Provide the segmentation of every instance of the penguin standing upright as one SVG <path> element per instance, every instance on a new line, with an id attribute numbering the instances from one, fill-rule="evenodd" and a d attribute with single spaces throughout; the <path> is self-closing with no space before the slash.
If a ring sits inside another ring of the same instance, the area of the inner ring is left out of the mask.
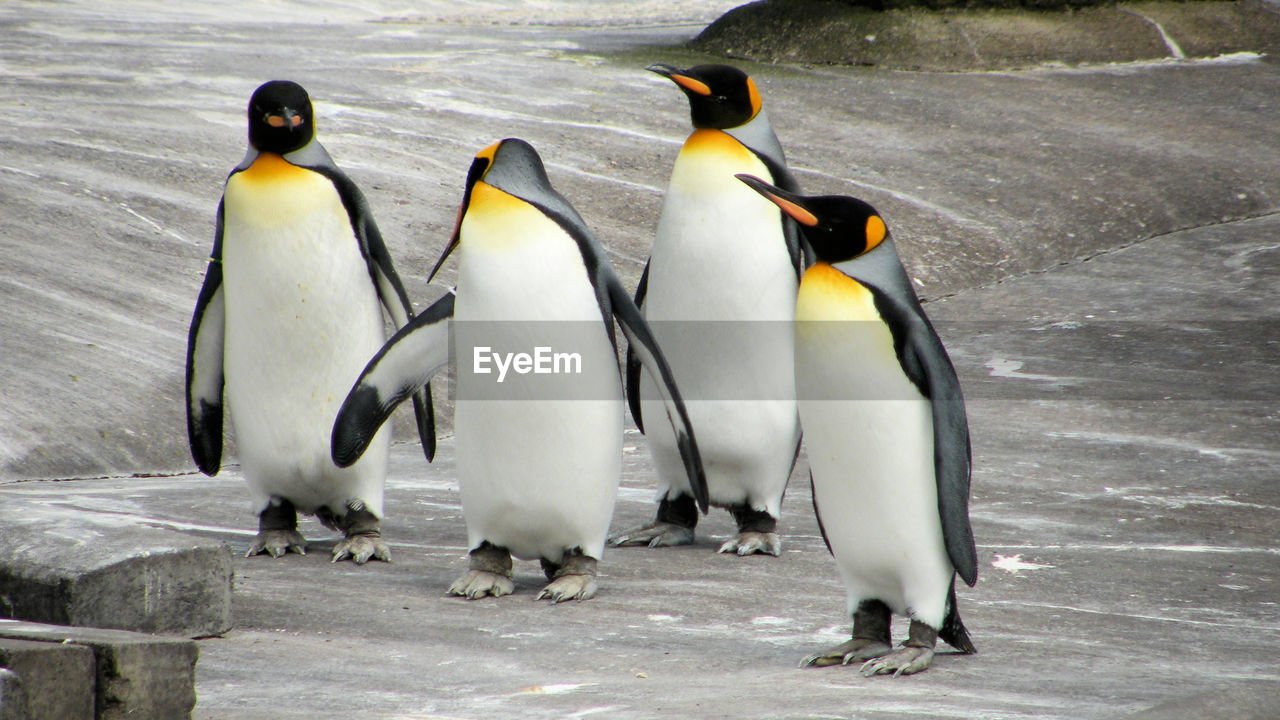
<path id="1" fill-rule="evenodd" d="M 523 140 L 506 139 L 478 153 L 470 169 L 455 231 L 432 276 L 456 247 L 460 255 L 456 293 L 440 300 L 389 341 L 368 365 L 340 410 L 333 431 L 333 458 L 342 466 L 355 460 L 394 406 L 448 363 L 452 331 L 458 375 L 455 427 L 457 471 L 470 548 L 470 569 L 450 586 L 449 593 L 472 599 L 513 593 L 512 557 L 540 560 L 549 582 L 538 597 L 559 601 L 591 598 L 621 473 L 622 391 L 613 327 L 615 318 L 663 396 L 665 412 L 694 498 L 706 510 L 705 479 L 690 423 L 669 369 L 646 324 L 578 213 L 551 185 L 537 152 Z M 577 357 L 557 370 L 564 378 L 536 376 L 540 366 L 554 377 L 557 367 L 537 358 Z M 523 348 L 523 365 L 511 359 Z"/>
<path id="2" fill-rule="evenodd" d="M 390 435 L 385 432 L 375 441 L 376 450 L 354 467 L 339 469 L 329 458 L 330 431 L 339 403 L 367 360 L 386 339 L 380 301 L 398 327 L 414 314 L 364 197 L 317 141 L 311 100 L 302 86 L 290 81 L 270 81 L 257 88 L 248 105 L 248 152 L 227 178 L 218 208 L 214 246 L 189 330 L 186 369 L 188 434 L 194 458 L 201 471 L 214 476 L 220 468 L 223 439 L 223 399 L 225 394 L 235 432 L 238 454 L 259 520 L 259 532 L 247 555 L 264 551 L 277 558 L 292 550 L 305 555 L 306 542 L 297 529 L 297 511 L 316 514 L 323 523 L 345 534 L 333 549 L 333 560 L 391 559 L 380 529 Z M 428 460 L 434 454 L 434 430 L 429 391 L 423 390 L 413 398 L 419 431 Z"/>
<path id="3" fill-rule="evenodd" d="M 966 414 L 957 376 L 945 349 L 916 297 L 882 218 L 869 204 L 850 197 L 806 197 L 782 190 L 753 177 L 741 176 L 742 181 L 771 200 L 801 225 L 801 235 L 818 260 L 804 273 L 797 298 L 795 337 L 797 398 L 805 436 L 819 526 L 844 580 L 853 627 L 850 641 L 806 658 L 801 665 L 827 665 L 863 661 L 863 674 L 911 674 L 929 668 L 938 636 L 964 653 L 976 652 L 956 609 L 955 575 L 972 587 L 977 577 L 976 549 L 968 515 L 971 455 Z M 909 636 L 900 649 L 891 648 L 890 614 L 910 616 Z"/>
<path id="4" fill-rule="evenodd" d="M 737 172 L 767 177 L 782 187 L 796 189 L 752 78 L 740 70 L 726 65 L 703 65 L 683 70 L 655 64 L 647 69 L 670 79 L 688 96 L 694 128 L 675 161 L 650 257 L 637 289 L 636 300 L 666 353 L 685 396 L 705 460 L 710 504 L 729 509 L 738 525 L 738 535 L 721 545 L 720 552 L 780 554 L 776 529 L 783 494 L 798 451 L 800 432 L 794 399 L 792 336 L 791 326 L 802 256 L 793 221 L 735 179 Z M 697 515 L 669 432 L 643 423 L 656 408 L 654 391 L 629 361 L 627 391 L 633 414 L 646 436 L 660 479 L 658 514 L 652 523 L 614 535 L 612 543 L 666 546 L 693 543 Z"/>

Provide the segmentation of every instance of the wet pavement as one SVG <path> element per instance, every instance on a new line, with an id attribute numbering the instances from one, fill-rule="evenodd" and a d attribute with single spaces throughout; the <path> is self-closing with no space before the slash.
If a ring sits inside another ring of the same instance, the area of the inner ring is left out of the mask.
<path id="1" fill-rule="evenodd" d="M 454 477 L 447 401 L 438 461 L 428 467 L 401 418 L 386 502 L 393 564 L 329 564 L 332 534 L 306 519 L 307 557 L 236 559 L 232 631 L 200 642 L 196 718 L 590 716 L 1116 718 L 1190 695 L 1253 691 L 1280 669 L 1280 484 L 1280 313 L 1273 302 L 1280 287 L 1280 65 L 1248 55 L 1205 61 L 957 74 L 743 65 L 759 82 L 770 117 L 800 182 L 811 191 L 854 193 L 881 209 L 958 367 L 970 406 L 975 458 L 972 513 L 981 566 L 977 587 L 959 589 L 960 609 L 980 654 L 940 654 L 930 672 L 909 679 L 865 679 L 850 669 L 798 670 L 798 659 L 847 635 L 843 591 L 813 519 L 803 457 L 784 503 L 782 558 L 737 558 L 714 554 L 733 526 L 723 511 L 704 519 L 693 548 L 608 550 L 596 600 L 552 607 L 532 600 L 543 579 L 535 563 L 517 563 L 515 596 L 470 602 L 442 597 L 465 563 L 465 537 Z M 312 92 L 322 143 L 366 192 L 410 295 L 423 307 L 453 282 L 452 267 L 428 285 L 424 280 L 448 236 L 471 155 L 500 137 L 525 137 L 543 153 L 551 178 L 603 240 L 624 282 L 633 287 L 646 256 L 670 165 L 688 128 L 684 98 L 644 65 L 706 61 L 673 48 L 714 17 L 714 4 L 640 2 L 612 12 L 588 3 L 426 5 L 278 3 L 256 23 L 249 2 L 174 12 L 159 3 L 98 4 L 9 3 L 0 16 L 0 454 L 0 493 L 222 540 L 242 555 L 255 525 L 237 466 L 212 479 L 192 473 L 181 405 L 186 330 L 211 242 L 221 181 L 244 152 L 243 104 L 261 80 L 289 76 Z M 640 434 L 629 432 L 615 530 L 650 517 L 655 479 Z"/>

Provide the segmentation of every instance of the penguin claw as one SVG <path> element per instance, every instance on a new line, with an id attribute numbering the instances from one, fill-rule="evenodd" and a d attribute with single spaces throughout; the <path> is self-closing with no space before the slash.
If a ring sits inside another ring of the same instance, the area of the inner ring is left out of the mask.
<path id="1" fill-rule="evenodd" d="M 358 565 L 363 565 L 371 559 L 375 559 L 390 562 L 391 558 L 389 547 L 382 541 L 381 537 L 362 534 L 356 534 L 344 538 L 336 544 L 332 552 L 331 562 L 335 563 L 348 558 Z"/>
<path id="2" fill-rule="evenodd" d="M 563 575 L 557 578 L 546 586 L 537 597 L 538 600 L 549 599 L 556 604 L 571 600 L 587 600 L 593 598 L 596 594 L 598 586 L 594 577 L 590 575 L 578 575 Z"/>
<path id="3" fill-rule="evenodd" d="M 775 532 L 743 531 L 736 537 L 724 543 L 719 549 L 718 553 L 728 553 L 735 552 L 740 556 L 755 554 L 768 554 L 776 557 L 780 555 L 780 540 Z"/>
<path id="4" fill-rule="evenodd" d="M 657 521 L 651 524 L 631 529 L 613 536 L 609 540 L 610 546 L 633 546 L 646 545 L 651 548 L 687 545 L 694 543 L 694 529 L 666 522 Z"/>
<path id="5" fill-rule="evenodd" d="M 934 654 L 933 649 L 907 646 L 881 657 L 873 658 L 864 663 L 860 670 L 864 676 L 869 677 L 879 674 L 896 676 L 909 675 L 924 671 L 930 667 Z"/>
<path id="6" fill-rule="evenodd" d="M 868 662 L 887 654 L 893 649 L 886 643 L 875 640 L 863 638 L 854 638 L 841 644 L 821 652 L 810 655 L 801 660 L 800 667 L 824 667 L 834 665 L 846 666 L 856 662 Z"/>
<path id="7" fill-rule="evenodd" d="M 452 583 L 448 590 L 449 595 L 464 597 L 469 600 L 475 600 L 490 595 L 497 597 L 512 594 L 514 590 L 514 584 L 509 576 L 483 570 L 471 569 Z"/>
<path id="8" fill-rule="evenodd" d="M 246 553 L 246 558 L 265 552 L 274 558 L 279 558 L 292 551 L 300 555 L 306 555 L 306 542 L 302 535 L 295 530 L 277 529 L 269 529 L 260 531 Z"/>

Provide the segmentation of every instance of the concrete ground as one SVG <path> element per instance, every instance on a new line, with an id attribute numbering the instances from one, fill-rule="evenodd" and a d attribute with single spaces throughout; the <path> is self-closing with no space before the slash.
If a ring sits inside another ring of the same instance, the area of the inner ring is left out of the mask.
<path id="1" fill-rule="evenodd" d="M 713 552 L 733 527 L 723 511 L 705 518 L 693 548 L 609 550 L 596 600 L 553 607 L 533 600 L 542 577 L 534 563 L 516 565 L 516 596 L 470 602 L 442 597 L 466 560 L 447 422 L 436 464 L 426 465 L 402 422 L 386 499 L 393 564 L 329 564 L 333 534 L 305 520 L 313 551 L 304 557 L 236 559 L 232 631 L 200 642 L 195 718 L 676 717 L 848 717 L 1143 718 L 1277 716 L 1280 660 L 1280 484 L 1280 315 L 1274 300 L 1280 287 L 1280 65 L 1250 54 L 1218 60 L 955 74 L 742 65 L 759 81 L 770 116 L 800 181 L 808 190 L 859 195 L 882 210 L 959 369 L 969 400 L 975 459 L 972 514 L 982 569 L 977 587 L 959 589 L 959 605 L 980 654 L 944 654 L 920 677 L 864 679 L 851 669 L 798 670 L 798 659 L 847 635 L 842 588 L 816 529 L 802 457 L 784 504 L 782 558 L 735 558 Z M 172 10 L 162 3 L 7 3 L 0 14 L 0 533 L 5 498 L 26 498 L 226 542 L 242 555 L 255 527 L 235 464 L 213 479 L 192 473 L 183 427 L 182 366 L 187 325 L 210 245 L 221 180 L 243 154 L 243 104 L 261 80 L 290 76 L 312 91 L 323 142 L 366 192 L 411 294 L 421 306 L 446 291 L 453 268 L 428 286 L 425 277 L 448 236 L 471 155 L 502 136 L 524 137 L 541 150 L 554 182 L 597 231 L 625 282 L 635 284 L 647 251 L 670 164 L 688 128 L 685 101 L 668 83 L 640 69 L 652 61 L 687 65 L 707 59 L 672 49 L 734 3 L 638 2 L 617 10 L 588 3 L 417 3 L 234 2 Z M 649 518 L 655 481 L 641 435 L 629 432 L 615 529 Z"/>

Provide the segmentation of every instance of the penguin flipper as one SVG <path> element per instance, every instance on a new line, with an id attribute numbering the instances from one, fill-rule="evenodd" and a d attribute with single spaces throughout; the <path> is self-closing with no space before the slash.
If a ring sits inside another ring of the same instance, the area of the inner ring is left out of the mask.
<path id="1" fill-rule="evenodd" d="M 454 294 L 447 294 L 404 326 L 383 346 L 366 367 L 344 401 L 336 417 L 331 439 L 331 454 L 336 465 L 345 467 L 355 463 L 363 453 L 378 430 L 399 404 L 426 385 L 432 376 L 449 363 L 449 322 L 454 310 Z M 434 450 L 434 425 L 431 421 L 432 436 L 431 445 Z"/>
<path id="2" fill-rule="evenodd" d="M 224 209 L 221 200 L 217 212 L 215 243 L 193 315 L 188 339 L 185 388 L 188 436 L 193 458 L 201 471 L 207 475 L 216 475 L 219 470 L 223 443 L 223 388 L 224 384 L 223 353 L 225 330 L 225 309 L 221 261 Z"/>
<path id="3" fill-rule="evenodd" d="M 306 156 L 291 155 L 291 160 L 308 163 L 307 167 L 327 177 L 334 185 L 348 214 L 353 231 L 358 241 L 380 301 L 398 330 L 403 329 L 414 315 L 412 304 L 393 263 L 367 201 L 355 183 L 337 167 L 318 142 L 312 142 L 307 149 L 310 153 Z M 433 460 L 436 446 L 433 402 L 429 384 L 414 392 L 412 402 L 418 431 L 424 454 L 429 463 Z"/>
<path id="4" fill-rule="evenodd" d="M 965 407 L 957 374 L 939 337 L 918 303 L 910 303 L 872 287 L 877 309 L 890 327 L 900 363 L 910 379 L 930 402 L 934 435 L 934 462 L 939 511 L 946 549 L 956 572 L 971 587 L 977 580 L 976 548 L 968 512 L 971 465 L 971 446 Z"/>
<path id="5" fill-rule="evenodd" d="M 644 433 L 643 421 L 641 413 L 640 386 L 641 362 L 629 342 L 626 354 L 626 392 L 628 405 L 639 430 Z M 647 293 L 647 285 L 649 270 L 649 262 L 647 260 L 636 290 L 634 302 L 637 308 L 643 308 L 645 297 Z"/>
<path id="6" fill-rule="evenodd" d="M 708 511 L 709 501 L 705 472 L 695 438 L 691 422 L 669 366 L 640 311 L 615 276 L 610 273 L 606 283 L 613 313 L 628 340 L 630 353 L 634 351 L 637 363 L 644 366 L 662 397 L 690 483 L 692 494 L 703 514 Z"/>

